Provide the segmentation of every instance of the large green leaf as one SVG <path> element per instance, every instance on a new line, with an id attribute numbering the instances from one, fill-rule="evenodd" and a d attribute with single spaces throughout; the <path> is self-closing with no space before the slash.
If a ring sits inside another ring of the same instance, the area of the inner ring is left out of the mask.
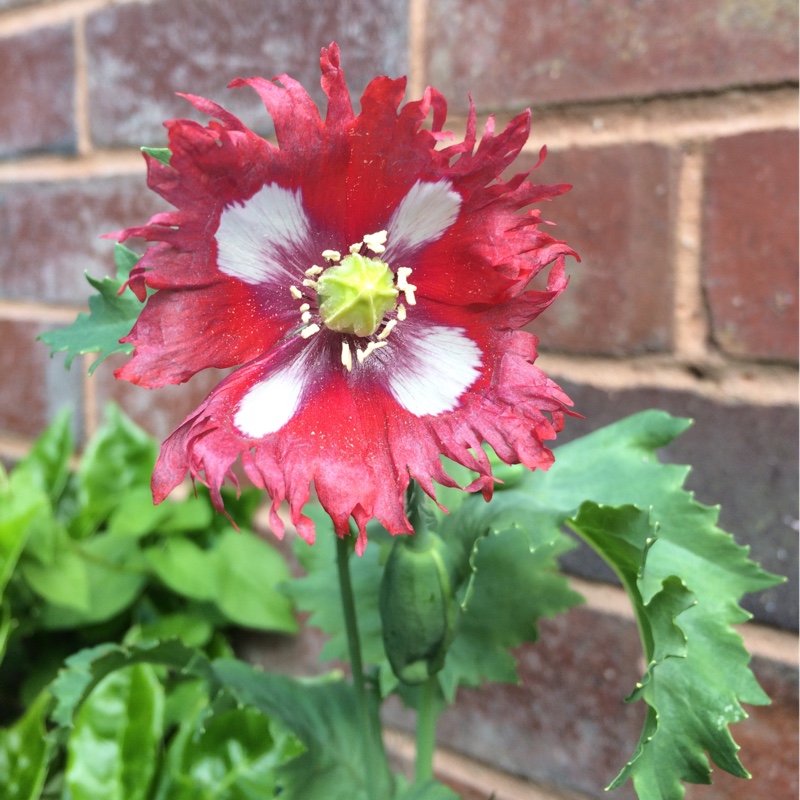
<path id="1" fill-rule="evenodd" d="M 393 796 L 392 777 L 386 768 L 379 737 L 371 741 L 370 752 L 365 752 L 355 694 L 351 685 L 337 678 L 303 681 L 280 675 L 264 673 L 242 662 L 231 660 L 218 660 L 212 665 L 218 680 L 241 704 L 253 707 L 282 723 L 297 736 L 307 750 L 278 769 L 281 800 L 368 800 L 364 783 L 365 765 L 368 758 L 375 769 L 376 797 L 389 798 Z"/>
<path id="2" fill-rule="evenodd" d="M 506 528 L 502 513 L 494 520 L 488 515 L 483 519 L 488 528 L 483 536 L 475 539 L 471 562 L 473 572 L 466 587 L 462 591 L 463 604 L 458 629 L 439 679 L 446 700 L 452 703 L 458 686 L 477 686 L 483 681 L 516 682 L 518 678 L 515 659 L 510 651 L 524 642 L 536 640 L 538 619 L 556 614 L 582 602 L 581 596 L 572 591 L 556 569 L 556 556 L 567 549 L 563 537 L 540 535 L 539 531 L 516 525 Z M 456 513 L 463 515 L 467 509 L 463 505 Z"/>
<path id="3" fill-rule="evenodd" d="M 650 709 L 637 751 L 612 786 L 631 777 L 642 800 L 679 800 L 685 793 L 680 781 L 709 782 L 706 751 L 717 765 L 736 775 L 745 776 L 727 725 L 744 717 L 740 702 L 759 704 L 769 702 L 748 667 L 749 658 L 732 626 L 750 617 L 737 603 L 743 594 L 767 588 L 781 581 L 748 559 L 748 549 L 736 545 L 731 537 L 716 526 L 718 510 L 696 503 L 691 493 L 682 488 L 689 468 L 659 463 L 654 452 L 674 439 L 690 423 L 657 411 L 640 413 L 556 450 L 556 463 L 548 472 L 523 473 L 515 485 L 501 493 L 526 508 L 531 525 L 552 528 L 567 523 L 599 552 L 618 574 L 630 597 L 638 620 L 649 668 L 631 699 L 645 699 Z"/>
<path id="4" fill-rule="evenodd" d="M 0 730 L 0 796 L 5 800 L 38 800 L 47 775 L 48 759 L 51 745 L 46 736 L 45 717 L 51 698 L 47 693 L 42 693 L 29 707 L 24 715 L 12 727 Z"/>
<path id="5" fill-rule="evenodd" d="M 138 664 L 107 674 L 87 697 L 75 715 L 74 726 L 67 742 L 67 758 L 65 781 L 74 800 L 149 800 L 150 786 L 155 772 L 163 730 L 164 691 L 151 665 Z"/>
<path id="6" fill-rule="evenodd" d="M 206 549 L 187 539 L 169 538 L 161 545 L 148 548 L 145 553 L 148 563 L 161 580 L 174 591 L 196 600 L 213 602 L 228 619 L 241 626 L 258 629 L 291 633 L 297 629 L 290 602 L 276 587 L 291 576 L 284 559 L 276 550 L 249 530 L 238 532 L 229 528 L 214 538 L 212 546 Z"/>
<path id="7" fill-rule="evenodd" d="M 133 345 L 119 343 L 129 333 L 144 306 L 127 286 L 122 289 L 138 259 L 138 255 L 119 243 L 115 247 L 116 278 L 95 279 L 86 272 L 86 279 L 98 293 L 89 298 L 89 314 L 81 312 L 70 326 L 41 334 L 39 338 L 49 346 L 52 352 L 67 351 L 66 365 L 68 369 L 76 356 L 88 353 L 100 353 L 99 357 L 90 365 L 89 374 L 107 357 L 117 352 L 132 353 Z"/>

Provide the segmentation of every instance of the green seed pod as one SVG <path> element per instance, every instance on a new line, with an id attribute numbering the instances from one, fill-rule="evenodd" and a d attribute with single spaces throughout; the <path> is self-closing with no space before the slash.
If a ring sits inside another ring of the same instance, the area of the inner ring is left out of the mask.
<path id="1" fill-rule="evenodd" d="M 414 537 L 399 536 L 395 541 L 384 571 L 380 588 L 380 611 L 382 620 L 384 646 L 394 673 L 401 680 L 409 684 L 423 683 L 443 667 L 446 654 L 454 636 L 457 614 L 457 605 L 443 556 L 443 544 L 438 535 L 420 530 Z"/>

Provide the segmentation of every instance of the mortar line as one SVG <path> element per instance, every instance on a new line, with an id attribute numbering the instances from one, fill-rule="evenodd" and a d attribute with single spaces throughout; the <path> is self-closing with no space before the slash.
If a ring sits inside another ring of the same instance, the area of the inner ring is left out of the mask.
<path id="1" fill-rule="evenodd" d="M 426 83 L 425 66 L 425 35 L 427 16 L 427 0 L 410 0 L 409 7 L 409 66 L 407 94 L 411 99 L 416 99 L 421 97 L 424 91 Z"/>
<path id="2" fill-rule="evenodd" d="M 686 363 L 703 363 L 709 360 L 710 323 L 703 297 L 702 264 L 704 179 L 705 163 L 705 146 L 687 148 L 682 152 L 679 172 L 674 237 L 674 297 L 673 314 L 674 336 L 673 348 L 676 357 Z"/>
<path id="3" fill-rule="evenodd" d="M 77 149 L 79 154 L 83 156 L 90 155 L 93 149 L 90 130 L 88 78 L 88 57 L 85 26 L 85 17 L 81 16 L 74 20 L 73 24 L 75 52 L 74 72 L 75 78 L 75 118 L 77 137 Z"/>
<path id="4" fill-rule="evenodd" d="M 0 300 L 0 319 L 10 321 L 56 323 L 71 324 L 79 312 L 86 310 L 86 306 L 76 307 L 58 304 L 47 305 L 26 301 L 20 301 Z"/>
<path id="5" fill-rule="evenodd" d="M 542 352 L 536 364 L 555 380 L 570 381 L 602 390 L 615 392 L 639 389 L 657 389 L 686 392 L 726 405 L 747 404 L 762 407 L 796 405 L 798 401 L 798 373 L 795 365 L 773 365 L 748 362 L 726 362 L 710 364 L 705 371 L 699 373 L 667 356 L 632 356 L 624 360 L 607 357 L 570 355 Z"/>
<path id="6" fill-rule="evenodd" d="M 0 14 L 0 39 L 26 33 L 40 28 L 51 27 L 68 23 L 93 12 L 104 9 L 112 5 L 120 4 L 118 0 L 111 3 L 106 0 L 63 0 L 44 4 L 13 9 Z"/>

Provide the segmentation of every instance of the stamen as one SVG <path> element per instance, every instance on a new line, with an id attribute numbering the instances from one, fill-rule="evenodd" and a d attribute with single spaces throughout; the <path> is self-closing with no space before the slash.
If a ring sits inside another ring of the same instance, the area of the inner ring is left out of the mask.
<path id="1" fill-rule="evenodd" d="M 310 279 L 304 279 L 302 283 L 302 285 L 308 287 L 316 289 L 318 284 L 317 283 L 317 282 Z"/>
<path id="2" fill-rule="evenodd" d="M 362 351 L 357 349 L 356 353 L 359 363 L 363 363 L 364 360 L 376 350 L 386 346 L 388 342 L 380 342 L 368 341 L 366 348 Z"/>
<path id="3" fill-rule="evenodd" d="M 307 269 L 304 274 L 309 277 L 313 277 L 323 272 L 324 268 L 314 265 Z"/>
<path id="4" fill-rule="evenodd" d="M 393 329 L 397 324 L 397 319 L 390 319 L 386 324 L 382 332 L 377 336 L 378 340 L 385 340 L 390 334 Z"/>
<path id="5" fill-rule="evenodd" d="M 406 307 L 402 304 L 398 304 L 396 311 L 396 315 L 398 320 L 402 322 L 406 320 L 407 314 Z"/>
<path id="6" fill-rule="evenodd" d="M 408 285 L 409 285 L 407 279 L 410 275 L 413 269 L 406 267 L 400 267 L 397 271 L 397 288 L 402 291 L 405 291 Z"/>
<path id="7" fill-rule="evenodd" d="M 289 288 L 290 293 L 294 299 L 301 299 L 303 295 L 296 285 L 291 285 Z"/>
<path id="8" fill-rule="evenodd" d="M 302 312 L 308 311 L 310 309 L 310 305 L 307 303 L 303 303 L 298 309 Z"/>
<path id="9" fill-rule="evenodd" d="M 349 373 L 352 369 L 352 354 L 348 343 L 345 339 L 342 342 L 342 350 L 341 361 Z M 360 354 L 360 350 L 356 352 Z"/>
<path id="10" fill-rule="evenodd" d="M 361 242 L 350 245 L 349 249 L 350 255 L 354 255 L 359 253 L 362 247 L 363 242 Z"/>
<path id="11" fill-rule="evenodd" d="M 306 339 L 319 332 L 320 328 L 318 324 L 312 324 L 300 331 L 300 334 L 302 338 Z"/>
<path id="12" fill-rule="evenodd" d="M 310 311 L 306 310 L 301 315 L 301 321 L 305 324 L 306 324 L 310 321 L 311 317 L 311 315 Z"/>
<path id="13" fill-rule="evenodd" d="M 368 234 L 364 236 L 363 241 L 367 248 L 377 255 L 383 253 L 386 249 L 384 245 L 387 239 L 387 230 L 383 230 L 372 234 Z"/>
<path id="14" fill-rule="evenodd" d="M 339 251 L 328 249 L 322 251 L 322 257 L 328 261 L 337 262 L 341 259 L 341 255 Z"/>
<path id="15" fill-rule="evenodd" d="M 404 291 L 406 301 L 408 305 L 412 306 L 416 305 L 416 299 L 414 293 L 416 287 L 410 284 L 408 284 Z"/>

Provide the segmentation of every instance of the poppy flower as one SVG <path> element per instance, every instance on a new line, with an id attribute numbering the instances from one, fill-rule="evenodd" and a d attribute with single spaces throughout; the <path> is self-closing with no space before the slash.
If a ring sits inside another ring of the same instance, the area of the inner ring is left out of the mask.
<path id="1" fill-rule="evenodd" d="M 185 94 L 196 109 L 212 118 L 207 127 L 190 120 L 168 121 L 170 163 L 147 154 L 148 185 L 176 208 L 114 235 L 120 242 L 134 236 L 151 241 L 128 283 L 146 305 L 126 340 L 135 346 L 132 358 L 116 376 L 148 388 L 183 382 L 204 368 L 235 368 L 163 444 L 153 477 L 154 501 L 159 502 L 189 474 L 207 485 L 217 508 L 222 508 L 220 488 L 240 458 L 248 479 L 271 495 L 271 527 L 282 536 L 278 506 L 286 500 L 294 526 L 311 543 L 315 527 L 302 511 L 314 488 L 339 537 L 348 534 L 351 517 L 358 527 L 358 552 L 366 545 L 365 524 L 374 517 L 393 534 L 413 532 L 404 510 L 404 493 L 412 478 L 433 498 L 435 485 L 457 486 L 442 466 L 442 455 L 476 472 L 476 479 L 465 489 L 491 496 L 494 480 L 482 444 L 487 442 L 504 462 L 546 469 L 554 458 L 544 443 L 554 438 L 571 401 L 535 364 L 537 339 L 520 328 L 544 310 L 565 287 L 564 258 L 573 251 L 541 230 L 539 210 L 521 210 L 566 191 L 570 187 L 533 185 L 525 172 L 503 182 L 500 176 L 522 149 L 529 132 L 530 112 L 520 114 L 496 135 L 491 117 L 477 146 L 475 110 L 470 108 L 464 142 L 447 144 L 445 99 L 430 87 L 420 100 L 401 105 L 406 79 L 375 78 L 364 91 L 360 114 L 354 114 L 335 43 L 321 51 L 322 87 L 329 102 L 324 120 L 306 91 L 291 78 L 234 80 L 231 87 L 249 86 L 259 94 L 274 122 L 276 145 L 247 129 L 239 119 L 209 100 Z M 550 266 L 546 289 L 526 290 L 533 276 Z"/>

